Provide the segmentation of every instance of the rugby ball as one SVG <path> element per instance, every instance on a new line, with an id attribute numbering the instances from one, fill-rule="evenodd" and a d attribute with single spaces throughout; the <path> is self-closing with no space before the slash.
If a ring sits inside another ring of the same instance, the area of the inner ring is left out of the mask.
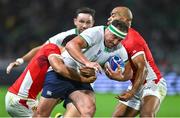
<path id="1" fill-rule="evenodd" d="M 121 71 L 122 72 L 124 72 L 125 66 L 125 64 L 121 57 L 119 55 L 115 55 L 113 56 L 112 56 L 107 60 L 106 65 L 110 67 L 113 71 L 116 71 L 118 69 L 118 65 L 120 65 Z"/>

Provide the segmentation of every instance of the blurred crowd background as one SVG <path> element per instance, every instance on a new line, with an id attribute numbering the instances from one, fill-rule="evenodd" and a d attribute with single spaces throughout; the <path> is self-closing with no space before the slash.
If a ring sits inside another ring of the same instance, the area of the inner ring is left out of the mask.
<path id="1" fill-rule="evenodd" d="M 49 38 L 60 32 L 70 29 L 74 27 L 73 23 L 73 19 L 75 14 L 76 9 L 82 7 L 86 6 L 92 8 L 96 10 L 95 25 L 105 25 L 109 16 L 111 11 L 115 6 L 122 5 L 129 7 L 132 11 L 134 16 L 132 27 L 138 30 L 147 42 L 153 54 L 154 58 L 160 69 L 165 75 L 174 74 L 179 78 L 180 72 L 180 18 L 180 1 L 164 0 L 158 0 L 154 1 L 148 0 L 0 0 L 0 63 L 1 75 L 8 63 L 13 60 L 23 55 L 31 49 L 45 42 Z"/>

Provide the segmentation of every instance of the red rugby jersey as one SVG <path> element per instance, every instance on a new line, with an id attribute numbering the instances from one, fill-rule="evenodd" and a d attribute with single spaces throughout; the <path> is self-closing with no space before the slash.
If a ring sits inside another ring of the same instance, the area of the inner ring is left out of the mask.
<path id="1" fill-rule="evenodd" d="M 147 44 L 140 34 L 136 31 L 134 29 L 130 28 L 128 32 L 128 34 L 125 39 L 120 42 L 123 44 L 127 51 L 128 55 L 133 71 L 134 75 L 136 72 L 136 68 L 135 70 L 134 66 L 132 62 L 132 59 L 141 54 L 144 54 L 145 58 L 148 71 L 148 76 L 147 74 L 146 80 L 156 80 L 157 83 L 162 77 L 160 72 L 154 61 L 153 57 L 149 48 Z M 133 82 L 133 79 L 132 80 Z"/>
<path id="2" fill-rule="evenodd" d="M 45 75 L 50 65 L 48 60 L 48 56 L 52 54 L 60 54 L 60 50 L 58 46 L 54 44 L 47 44 L 43 46 L 32 59 L 29 63 L 24 71 L 15 82 L 8 90 L 9 91 L 13 93 L 22 97 L 27 98 L 36 99 L 36 98 L 38 94 L 41 90 L 42 89 L 45 78 Z"/>

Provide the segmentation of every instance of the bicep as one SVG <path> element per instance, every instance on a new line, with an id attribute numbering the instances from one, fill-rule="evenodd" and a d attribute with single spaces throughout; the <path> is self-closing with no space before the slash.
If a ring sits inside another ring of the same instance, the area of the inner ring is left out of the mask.
<path id="1" fill-rule="evenodd" d="M 136 69 L 138 69 L 146 67 L 146 62 L 144 54 L 139 54 L 141 55 L 138 55 L 132 59 L 133 64 Z"/>
<path id="2" fill-rule="evenodd" d="M 141 54 L 132 59 L 134 67 L 135 67 L 136 71 L 136 77 L 140 78 L 139 77 L 145 78 L 147 76 L 148 72 L 147 66 L 146 63 L 145 55 L 143 54 Z"/>

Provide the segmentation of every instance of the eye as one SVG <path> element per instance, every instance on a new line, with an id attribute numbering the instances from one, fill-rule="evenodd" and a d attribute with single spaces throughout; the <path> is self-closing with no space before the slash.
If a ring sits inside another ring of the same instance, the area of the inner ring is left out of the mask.
<path id="1" fill-rule="evenodd" d="M 91 24 L 91 21 L 87 21 L 86 24 Z"/>
<path id="2" fill-rule="evenodd" d="M 113 34 L 113 38 L 119 40 L 117 41 L 121 41 L 123 39 Z"/>
<path id="3" fill-rule="evenodd" d="M 118 39 L 119 37 L 113 34 L 113 38 L 114 38 Z"/>
<path id="4" fill-rule="evenodd" d="M 80 23 L 84 23 L 86 21 L 82 20 L 79 20 Z"/>

